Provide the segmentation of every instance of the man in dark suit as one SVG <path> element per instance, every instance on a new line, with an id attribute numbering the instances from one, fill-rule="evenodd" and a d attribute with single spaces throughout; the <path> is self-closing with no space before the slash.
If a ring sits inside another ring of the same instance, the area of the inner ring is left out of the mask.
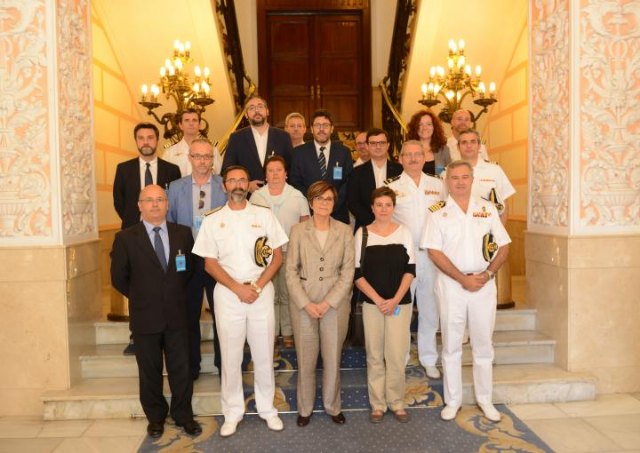
<path id="1" fill-rule="evenodd" d="M 147 429 L 149 436 L 156 438 L 163 434 L 165 417 L 170 413 L 177 426 L 182 427 L 188 434 L 195 435 L 202 433 L 200 425 L 194 420 L 191 402 L 193 390 L 193 382 L 190 375 L 186 299 L 187 285 L 193 268 L 192 251 L 194 241 L 189 227 L 165 222 L 169 204 L 164 189 L 157 185 L 148 185 L 139 194 L 138 206 L 141 212 L 142 221 L 116 234 L 111 254 L 111 284 L 129 300 L 130 326 L 136 346 L 135 353 L 138 366 L 140 401 L 149 423 Z M 171 404 L 170 409 L 163 394 L 163 352 L 171 391 Z"/>
<path id="2" fill-rule="evenodd" d="M 134 129 L 134 138 L 140 155 L 136 158 L 118 164 L 113 187 L 113 196 L 115 209 L 122 221 L 121 229 L 123 229 L 140 222 L 140 212 L 138 208 L 138 196 L 141 189 L 150 184 L 156 184 L 166 188 L 170 182 L 181 177 L 180 170 L 178 166 L 157 157 L 156 152 L 159 136 L 158 128 L 153 123 L 138 123 Z"/>
<path id="3" fill-rule="evenodd" d="M 386 179 L 400 175 L 403 170 L 401 165 L 388 159 L 389 141 L 387 133 L 381 129 L 371 129 L 366 134 L 366 140 L 370 160 L 354 168 L 348 182 L 348 208 L 355 218 L 355 229 L 373 222 L 374 218 L 371 207 L 371 194 L 375 188 L 381 187 Z"/>
<path id="4" fill-rule="evenodd" d="M 237 165 L 245 167 L 249 172 L 250 181 L 249 186 L 249 192 L 252 193 L 264 184 L 265 177 L 263 168 L 265 160 L 273 154 L 281 155 L 290 167 L 291 162 L 292 146 L 289 134 L 278 128 L 270 126 L 267 120 L 269 111 L 266 100 L 258 96 L 253 96 L 245 103 L 245 114 L 250 125 L 235 132 L 230 136 L 222 166 L 223 172 L 228 166 Z"/>
<path id="5" fill-rule="evenodd" d="M 306 195 L 309 187 L 316 181 L 325 180 L 334 186 L 338 192 L 338 196 L 332 216 L 337 220 L 349 224 L 349 217 L 347 207 L 347 182 L 353 169 L 353 163 L 350 151 L 341 142 L 331 142 L 330 138 L 333 131 L 333 126 L 330 113 L 325 110 L 318 110 L 312 115 L 311 127 L 314 140 L 297 147 L 294 152 L 290 172 L 290 184 Z"/>

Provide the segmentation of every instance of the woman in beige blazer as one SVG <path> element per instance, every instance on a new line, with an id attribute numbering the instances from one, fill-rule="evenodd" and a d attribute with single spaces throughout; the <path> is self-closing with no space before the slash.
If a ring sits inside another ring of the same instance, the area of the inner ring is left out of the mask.
<path id="1" fill-rule="evenodd" d="M 295 341 L 298 366 L 297 390 L 298 426 L 306 426 L 311 419 L 316 393 L 316 367 L 319 351 L 323 359 L 322 395 L 325 412 L 338 424 L 345 424 L 345 418 L 341 411 L 340 386 L 340 364 L 342 347 L 347 333 L 354 269 L 354 243 L 351 227 L 330 217 L 337 199 L 337 193 L 334 187 L 325 181 L 318 181 L 310 186 L 307 197 L 314 214 L 310 219 L 292 227 L 289 240 L 286 267 L 286 278 L 290 301 L 289 306 Z"/>

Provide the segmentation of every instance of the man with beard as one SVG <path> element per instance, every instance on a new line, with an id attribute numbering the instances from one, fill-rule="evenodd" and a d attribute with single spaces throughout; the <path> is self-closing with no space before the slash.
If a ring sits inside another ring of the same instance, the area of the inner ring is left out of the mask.
<path id="1" fill-rule="evenodd" d="M 248 189 L 251 194 L 264 184 L 264 163 L 267 158 L 275 154 L 283 156 L 289 167 L 291 162 L 292 146 L 291 139 L 288 133 L 280 129 L 270 126 L 267 120 L 269 111 L 266 100 L 258 96 L 253 96 L 245 103 L 245 115 L 250 125 L 231 134 L 224 157 L 222 167 L 223 171 L 230 166 L 240 165 L 246 168 L 249 173 L 249 184 Z"/>
<path id="2" fill-rule="evenodd" d="M 335 186 L 338 195 L 332 217 L 349 225 L 349 214 L 347 208 L 347 183 L 353 168 L 353 161 L 349 149 L 339 142 L 331 142 L 331 136 L 333 132 L 333 127 L 331 115 L 327 110 L 317 110 L 312 116 L 311 127 L 314 140 L 297 147 L 292 159 L 290 175 L 290 184 L 306 195 L 309 188 L 315 181 L 324 180 Z"/>
<path id="3" fill-rule="evenodd" d="M 233 435 L 245 412 L 242 371 L 245 339 L 248 343 L 254 366 L 254 383 L 256 407 L 260 417 L 265 420 L 269 430 L 281 431 L 284 427 L 274 406 L 275 380 L 273 365 L 273 342 L 275 325 L 274 312 L 274 287 L 271 281 L 282 264 L 281 247 L 288 242 L 286 234 L 270 209 L 248 203 L 249 172 L 241 166 L 230 166 L 223 171 L 224 187 L 228 195 L 227 203 L 213 212 L 204 219 L 192 252 L 205 258 L 205 269 L 217 282 L 214 289 L 214 306 L 222 355 L 221 400 L 224 423 L 220 430 L 220 436 L 227 437 Z"/>
<path id="4" fill-rule="evenodd" d="M 166 189 L 169 183 L 181 177 L 180 170 L 178 166 L 157 157 L 156 152 L 160 130 L 152 123 L 138 123 L 134 129 L 134 137 L 139 153 L 138 157 L 118 164 L 113 187 L 113 196 L 115 209 L 122 221 L 121 229 L 126 228 L 140 222 L 141 216 L 138 206 L 138 196 L 141 190 L 148 185 L 155 184 Z"/>
<path id="5" fill-rule="evenodd" d="M 447 140 L 447 145 L 449 149 L 451 160 L 452 161 L 458 160 L 462 158 L 459 151 L 458 142 L 461 131 L 462 132 L 472 128 L 472 115 L 470 111 L 465 109 L 459 109 L 453 113 L 451 120 L 451 129 L 452 135 Z M 480 144 L 479 151 L 481 159 L 489 161 L 487 150 L 484 144 Z"/>

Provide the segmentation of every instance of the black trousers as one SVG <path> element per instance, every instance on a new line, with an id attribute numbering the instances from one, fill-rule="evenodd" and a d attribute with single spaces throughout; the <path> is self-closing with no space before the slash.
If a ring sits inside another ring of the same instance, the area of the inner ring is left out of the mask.
<path id="1" fill-rule="evenodd" d="M 178 423 L 185 423 L 193 419 L 193 414 L 191 402 L 193 391 L 193 382 L 190 375 L 188 357 L 188 337 L 187 328 L 178 330 L 168 330 L 155 334 L 133 334 L 136 360 L 138 365 L 140 401 L 146 416 L 150 422 L 163 423 L 168 413 Z M 169 406 L 163 394 L 163 354 L 165 360 L 171 394 L 171 405 Z"/>
<path id="2" fill-rule="evenodd" d="M 215 280 L 205 271 L 204 264 L 204 258 L 193 254 L 194 272 L 188 284 L 187 291 L 187 296 L 189 332 L 189 350 L 190 370 L 192 375 L 198 375 L 200 371 L 201 355 L 201 342 L 200 319 L 202 307 L 203 294 L 203 290 L 205 290 L 207 300 L 213 320 L 214 315 L 213 302 L 213 289 L 215 285 Z M 220 346 L 217 333 L 216 324 L 214 318 L 213 327 L 214 365 L 221 372 Z"/>

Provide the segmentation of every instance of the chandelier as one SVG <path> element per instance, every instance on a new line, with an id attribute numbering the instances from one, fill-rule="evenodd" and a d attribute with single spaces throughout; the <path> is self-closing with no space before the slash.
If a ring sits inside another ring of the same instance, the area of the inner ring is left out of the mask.
<path id="1" fill-rule="evenodd" d="M 443 122 L 450 123 L 453 113 L 460 108 L 465 97 L 471 95 L 474 103 L 482 108 L 476 115 L 471 111 L 473 124 L 484 113 L 488 112 L 488 107 L 497 101 L 495 94 L 496 86 L 494 82 L 490 83 L 488 93 L 484 82 L 480 78 L 482 69 L 479 65 L 475 67 L 475 74 L 473 73 L 471 65 L 467 64 L 464 52 L 465 43 L 462 39 L 457 43 L 453 40 L 449 40 L 449 54 L 447 59 L 448 73 L 442 66 L 432 66 L 430 69 L 428 82 L 421 84 L 422 98 L 417 102 L 430 108 L 438 104 L 443 100 L 444 104 L 438 116 Z"/>
<path id="2" fill-rule="evenodd" d="M 147 114 L 153 116 L 156 121 L 164 127 L 164 139 L 170 139 L 172 143 L 177 143 L 182 137 L 182 131 L 178 128 L 177 119 L 182 112 L 188 109 L 195 109 L 201 114 L 205 111 L 206 107 L 214 102 L 210 95 L 210 71 L 208 66 L 201 70 L 200 66 L 195 66 L 193 80 L 186 68 L 187 64 L 192 62 L 191 53 L 191 45 L 189 41 L 184 44 L 177 40 L 174 43 L 173 57 L 165 59 L 165 64 L 160 69 L 160 78 L 159 85 L 153 84 L 149 87 L 145 84 L 141 87 L 142 97 L 139 103 L 147 109 Z M 176 105 L 176 111 L 163 114 L 160 119 L 153 110 L 161 106 L 159 99 L 161 92 L 168 100 L 172 97 Z M 204 125 L 199 131 L 202 136 L 207 137 L 209 125 L 205 118 L 200 118 Z"/>

